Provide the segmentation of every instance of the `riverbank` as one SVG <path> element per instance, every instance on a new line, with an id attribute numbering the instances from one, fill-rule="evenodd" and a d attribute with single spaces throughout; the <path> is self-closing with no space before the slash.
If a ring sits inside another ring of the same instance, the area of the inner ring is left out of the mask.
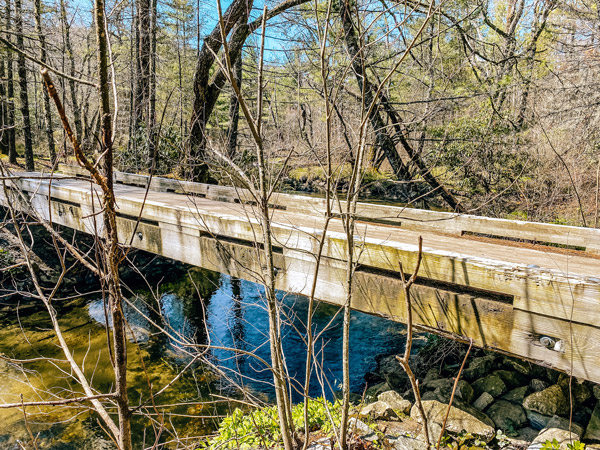
<path id="1" fill-rule="evenodd" d="M 420 386 L 424 409 L 428 418 L 428 431 L 431 444 L 437 445 L 443 426 L 445 431 L 439 447 L 457 450 L 499 449 L 560 450 L 583 450 L 582 442 L 592 450 L 600 440 L 600 386 L 583 380 L 572 379 L 565 374 L 520 360 L 478 350 L 474 351 L 453 392 L 458 367 L 457 362 L 465 353 L 465 346 L 433 336 L 413 359 L 415 369 L 420 375 Z M 362 394 L 350 394 L 353 404 L 349 429 L 353 449 L 377 448 L 401 450 L 427 450 L 423 422 L 407 377 L 393 354 L 377 357 L 377 369 L 365 377 L 370 380 Z M 265 448 L 265 444 L 254 440 L 254 434 L 269 438 L 267 448 L 276 446 L 276 411 L 271 408 L 242 414 L 239 410 L 221 424 L 220 435 L 209 442 L 209 446 L 231 448 Z M 339 422 L 340 404 L 313 398 L 310 402 L 310 450 L 324 450 L 338 447 L 329 419 Z M 300 404 L 293 409 L 297 411 L 296 426 L 300 437 L 305 438 Z M 239 436 L 232 444 L 222 438 L 233 434 Z M 262 425 L 246 430 L 250 422 Z"/>
<path id="2" fill-rule="evenodd" d="M 556 440 L 562 449 L 578 440 L 590 446 L 600 441 L 600 386 L 587 381 L 571 378 L 565 374 L 520 360 L 477 350 L 475 357 L 470 358 L 456 386 L 452 406 L 448 411 L 458 369 L 458 359 L 465 349 L 457 344 L 453 348 L 454 355 L 437 361 L 437 366 L 429 368 L 420 380 L 421 395 L 429 423 L 429 433 L 433 442 L 437 442 L 447 411 L 446 436 L 441 442 L 455 446 L 498 448 L 539 449 L 548 441 Z M 365 390 L 364 405 L 356 409 L 356 418 L 370 425 L 371 432 L 361 434 L 361 438 L 398 449 L 426 449 L 422 421 L 406 376 L 402 368 L 393 355 L 379 358 L 378 368 L 372 376 L 382 381 Z M 425 346 L 422 353 L 414 358 L 417 367 L 425 361 L 435 361 L 432 346 Z"/>

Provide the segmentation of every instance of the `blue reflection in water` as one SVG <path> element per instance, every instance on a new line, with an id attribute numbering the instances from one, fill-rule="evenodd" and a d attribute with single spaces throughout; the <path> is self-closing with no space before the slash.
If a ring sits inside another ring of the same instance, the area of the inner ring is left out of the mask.
<path id="1" fill-rule="evenodd" d="M 222 275 L 218 287 L 206 304 L 206 324 L 190 311 L 190 305 L 199 301 L 195 298 L 182 298 L 172 293 L 163 294 L 159 304 L 164 325 L 176 338 L 170 337 L 161 344 L 156 356 L 165 355 L 180 361 L 189 360 L 191 347 L 186 348 L 182 341 L 205 341 L 204 327 L 208 327 L 208 337 L 211 345 L 242 350 L 251 354 L 241 354 L 233 350 L 213 349 L 211 354 L 213 363 L 218 366 L 236 383 L 273 399 L 272 375 L 263 361 L 270 362 L 270 351 L 268 337 L 268 317 L 262 286 Z M 375 357 L 379 354 L 402 353 L 404 348 L 404 325 L 385 319 L 354 311 L 351 315 L 350 340 L 350 379 L 352 392 L 361 392 L 364 385 L 364 374 L 375 369 Z M 342 379 L 342 313 L 338 307 L 320 303 L 314 312 L 313 321 L 314 335 L 322 333 L 315 345 L 317 365 L 311 379 L 311 395 L 331 398 L 334 392 L 339 389 Z M 309 303 L 305 297 L 290 295 L 279 292 L 283 315 L 282 330 L 285 359 L 289 375 L 299 388 L 304 382 L 306 351 L 306 321 Z M 143 294 L 131 300 L 135 308 L 126 304 L 124 310 L 134 339 L 141 344 L 148 343 L 150 336 L 156 332 L 145 317 L 151 314 Z M 106 324 L 102 300 L 90 302 L 88 309 L 90 316 L 99 323 Z M 295 395 L 294 401 L 299 401 L 302 397 Z"/>
<path id="2" fill-rule="evenodd" d="M 233 287 L 231 278 L 223 275 L 219 289 L 215 292 L 207 306 L 207 321 L 212 345 L 232 347 L 250 352 L 257 357 L 269 362 L 268 317 L 262 287 L 250 282 L 234 280 Z M 364 375 L 375 368 L 375 356 L 379 354 L 401 353 L 404 348 L 404 326 L 388 320 L 353 311 L 351 315 L 350 338 L 350 348 L 351 390 L 359 393 L 364 385 Z M 325 395 L 331 399 L 333 391 L 338 390 L 342 380 L 342 315 L 338 307 L 320 303 L 314 314 L 313 323 L 315 334 L 323 332 L 315 347 L 316 355 L 325 388 Z M 305 341 L 308 300 L 303 297 L 279 293 L 285 318 L 282 327 L 284 353 L 289 374 L 299 385 L 303 384 L 305 367 L 306 349 Z M 257 358 L 225 350 L 214 350 L 213 355 L 221 367 L 228 370 L 230 377 L 252 389 L 272 396 L 272 375 Z M 311 382 L 311 395 L 323 395 L 323 390 L 314 373 Z M 240 282 L 239 294 L 241 301 L 235 298 L 236 282 Z"/>

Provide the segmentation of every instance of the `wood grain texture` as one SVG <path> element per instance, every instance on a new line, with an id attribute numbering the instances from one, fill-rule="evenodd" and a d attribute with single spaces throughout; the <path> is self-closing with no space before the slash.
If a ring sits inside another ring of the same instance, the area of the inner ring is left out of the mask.
<path id="1" fill-rule="evenodd" d="M 352 308 L 398 321 L 406 320 L 401 285 L 396 273 L 401 262 L 408 273 L 417 261 L 417 236 L 423 235 L 425 246 L 419 281 L 413 292 L 416 324 L 428 330 L 449 334 L 464 340 L 472 337 L 476 345 L 529 359 L 565 371 L 573 367 L 573 374 L 600 382 L 600 368 L 596 367 L 600 337 L 596 324 L 600 322 L 600 280 L 595 277 L 600 271 L 600 260 L 583 256 L 558 255 L 527 249 L 507 248 L 499 244 L 480 243 L 428 232 L 418 232 L 373 224 L 361 224 L 357 227 L 356 248 L 360 265 L 354 277 Z M 145 190 L 141 187 L 117 185 L 119 238 L 122 243 L 191 264 L 261 283 L 262 253 L 255 243 L 260 232 L 251 204 L 218 201 L 166 192 L 150 191 L 144 205 Z M 300 214 L 292 211 L 274 210 L 273 225 L 278 290 L 307 296 L 313 281 L 315 265 L 314 255 L 322 229 L 322 217 L 308 213 Z M 88 233 L 101 233 L 103 224 L 98 215 L 100 201 L 88 182 L 81 180 L 63 180 L 47 181 L 24 179 L 14 182 L 26 195 L 26 202 L 10 201 L 26 212 L 36 213 L 44 219 Z M 334 219 L 325 238 L 324 256 L 318 277 L 316 298 L 341 306 L 346 298 L 344 283 L 347 243 L 340 220 Z M 558 350 L 544 348 L 538 339 L 544 334 L 562 343 Z M 141 221 L 135 224 L 144 203 Z M 0 203 L 9 201 L 0 193 Z M 223 195 L 217 188 L 215 196 Z"/>

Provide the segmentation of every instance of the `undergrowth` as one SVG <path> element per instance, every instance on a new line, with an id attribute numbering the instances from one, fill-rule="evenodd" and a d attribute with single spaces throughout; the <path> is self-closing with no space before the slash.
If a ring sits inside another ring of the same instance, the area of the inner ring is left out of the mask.
<path id="1" fill-rule="evenodd" d="M 246 412 L 240 409 L 235 410 L 221 422 L 216 437 L 203 444 L 204 448 L 217 449 L 229 449 L 272 448 L 282 443 L 276 405 Z M 340 424 L 341 409 L 342 403 L 338 400 L 333 404 L 320 398 L 308 400 L 308 415 L 309 419 L 308 432 L 320 431 L 323 435 L 327 435 L 334 431 L 327 409 L 330 413 L 336 427 Z M 301 403 L 293 407 L 292 414 L 295 427 L 299 431 L 304 431 L 304 421 L 303 404 Z"/>

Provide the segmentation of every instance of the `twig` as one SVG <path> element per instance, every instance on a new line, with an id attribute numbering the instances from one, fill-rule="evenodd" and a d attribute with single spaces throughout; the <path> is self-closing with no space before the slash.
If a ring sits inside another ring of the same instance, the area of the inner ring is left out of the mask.
<path id="1" fill-rule="evenodd" d="M 21 50 L 10 42 L 4 38 L 0 37 L 0 42 L 4 45 L 9 49 L 21 55 L 35 63 L 41 66 L 46 70 L 48 70 L 63 78 L 70 80 L 93 87 L 98 87 L 95 83 L 85 80 L 70 76 L 60 71 L 32 56 L 26 52 Z"/>
<path id="2" fill-rule="evenodd" d="M 39 406 L 53 406 L 64 405 L 72 403 L 80 403 L 97 399 L 112 398 L 117 394 L 111 393 L 108 394 L 102 394 L 90 396 L 85 396 L 65 399 L 59 400 L 39 401 L 33 402 L 24 402 L 0 404 L 0 409 L 4 409 L 20 407 Z"/>
<path id="3" fill-rule="evenodd" d="M 456 389 L 464 368 L 466 362 L 469 356 L 473 344 L 473 340 L 471 337 L 469 340 L 470 343 L 468 349 L 460 367 L 459 371 L 455 379 L 448 406 L 442 425 L 442 426 L 437 443 L 436 448 L 438 450 L 440 446 L 441 442 L 446 426 L 447 421 L 454 398 Z"/>
<path id="4" fill-rule="evenodd" d="M 418 246 L 417 263 L 410 278 L 407 281 L 405 275 L 403 268 L 402 263 L 399 263 L 399 272 L 401 277 L 406 305 L 406 311 L 407 333 L 405 351 L 403 356 L 396 355 L 396 358 L 405 371 L 409 379 L 415 398 L 415 402 L 422 418 L 425 440 L 428 449 L 431 446 L 428 427 L 428 422 L 421 399 L 418 381 L 415 376 L 410 366 L 409 361 L 413 340 L 412 304 L 410 294 L 410 289 L 416 280 L 422 259 L 422 237 L 419 235 Z"/>

